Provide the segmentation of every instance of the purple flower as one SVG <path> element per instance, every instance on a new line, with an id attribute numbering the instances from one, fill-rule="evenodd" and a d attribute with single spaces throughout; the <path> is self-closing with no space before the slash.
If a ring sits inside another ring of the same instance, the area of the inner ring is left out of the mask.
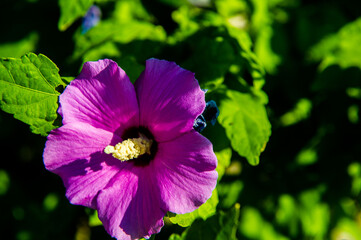
<path id="1" fill-rule="evenodd" d="M 66 188 L 66 195 L 71 203 L 86 206 L 97 210 L 100 219 L 110 235 L 119 239 L 136 239 L 158 233 L 163 225 L 163 218 L 168 211 L 181 214 L 193 211 L 209 198 L 217 182 L 216 161 L 211 142 L 193 129 L 193 123 L 205 108 L 204 92 L 200 88 L 194 74 L 181 68 L 174 63 L 163 60 L 151 59 L 147 60 L 145 70 L 133 86 L 126 74 L 114 61 L 106 59 L 95 62 L 86 62 L 79 76 L 73 80 L 61 95 L 59 112 L 63 119 L 63 126 L 54 130 L 49 134 L 43 156 L 46 168 L 60 176 Z"/>
<path id="2" fill-rule="evenodd" d="M 82 34 L 84 34 L 99 23 L 101 16 L 101 12 L 100 8 L 95 5 L 92 5 L 88 10 L 86 14 L 83 19 L 82 24 Z"/>

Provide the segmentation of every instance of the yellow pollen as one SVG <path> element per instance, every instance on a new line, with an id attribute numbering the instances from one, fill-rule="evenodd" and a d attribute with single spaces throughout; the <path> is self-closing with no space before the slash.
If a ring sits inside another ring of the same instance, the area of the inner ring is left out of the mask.
<path id="1" fill-rule="evenodd" d="M 147 154 L 151 154 L 150 150 L 153 142 L 154 141 L 149 139 L 143 135 L 142 135 L 138 138 L 131 138 L 123 141 L 119 143 L 114 146 L 109 145 L 103 150 L 107 154 L 112 154 L 113 157 L 118 159 L 122 161 L 125 161 L 133 159 L 139 157 L 140 155 Z"/>

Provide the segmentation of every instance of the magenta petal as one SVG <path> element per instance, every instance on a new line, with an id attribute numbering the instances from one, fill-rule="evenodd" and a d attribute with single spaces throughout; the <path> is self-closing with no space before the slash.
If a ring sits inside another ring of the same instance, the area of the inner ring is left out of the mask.
<path id="1" fill-rule="evenodd" d="M 197 132 L 193 131 L 181 136 L 171 141 L 167 142 L 159 143 L 157 155 L 154 161 L 156 165 L 154 175 L 161 189 L 162 197 L 163 201 L 167 203 L 169 211 L 180 214 L 190 212 L 194 210 L 206 201 L 211 196 L 212 192 L 216 185 L 218 173 L 215 170 L 217 164 L 217 160 L 212 148 L 211 142 Z"/>
<path id="2" fill-rule="evenodd" d="M 113 142 L 118 142 L 122 140 L 111 133 L 104 130 L 98 129 L 83 123 L 71 123 L 54 130 L 49 134 L 43 156 L 45 167 L 49 170 L 59 175 L 62 179 L 66 188 L 66 194 L 71 203 L 82 205 L 94 208 L 92 201 L 99 191 L 105 187 L 108 183 L 119 171 L 125 164 L 121 165 L 119 161 L 110 156 L 103 153 L 104 147 Z"/>
<path id="3" fill-rule="evenodd" d="M 140 111 L 140 125 L 148 127 L 155 137 L 157 141 L 161 142 L 170 140 L 192 129 L 194 121 L 203 111 L 205 107 L 204 93 L 201 89 L 193 73 L 182 68 L 173 62 L 169 62 L 164 60 L 150 59 L 146 63 L 146 67 L 144 71 L 136 82 L 135 86 L 138 98 Z"/>
<path id="4" fill-rule="evenodd" d="M 139 168 L 135 167 L 126 171 L 122 171 L 109 183 L 109 187 L 100 192 L 97 199 L 97 206 L 99 217 L 108 233 L 112 236 L 120 240 L 131 239 L 136 239 L 144 237 L 149 237 L 153 234 L 158 233 L 163 225 L 163 218 L 167 212 L 162 205 L 163 202 L 160 196 L 157 184 L 155 184 L 151 171 L 146 168 Z"/>
<path id="5" fill-rule="evenodd" d="M 120 132 L 125 129 L 132 126 L 138 126 L 139 116 L 138 104 L 134 88 L 127 75 L 116 63 L 108 59 L 92 62 L 85 63 L 79 76 L 74 80 L 70 84 L 60 96 L 60 113 L 63 117 L 63 124 L 75 122 L 82 122 L 87 123 L 95 127 L 107 130 L 113 132 L 121 126 Z"/>

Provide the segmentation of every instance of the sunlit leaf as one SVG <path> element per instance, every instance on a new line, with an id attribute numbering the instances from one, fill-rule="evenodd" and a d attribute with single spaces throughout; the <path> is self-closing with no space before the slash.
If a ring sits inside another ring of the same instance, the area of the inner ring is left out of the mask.
<path id="1" fill-rule="evenodd" d="M 247 32 L 237 29 L 238 28 L 229 27 L 228 29 L 229 33 L 238 43 L 240 47 L 239 52 L 243 65 L 242 67 L 246 69 L 251 76 L 253 81 L 253 86 L 256 90 L 260 90 L 263 86 L 265 82 L 264 76 L 265 72 L 263 67 L 260 62 L 260 60 L 252 50 L 253 44 L 250 37 Z M 241 70 L 239 65 L 238 68 L 234 73 L 237 74 L 242 73 L 243 68 Z M 239 62 L 235 63 L 239 64 Z"/>
<path id="2" fill-rule="evenodd" d="M 231 148 L 226 148 L 222 150 L 215 152 L 218 162 L 216 170 L 217 170 L 218 174 L 218 181 L 220 181 L 225 172 L 226 168 L 230 165 L 231 161 L 232 152 Z"/>
<path id="3" fill-rule="evenodd" d="M 182 240 L 182 237 L 179 235 L 174 233 L 167 239 L 170 240 Z"/>
<path id="4" fill-rule="evenodd" d="M 205 221 L 200 219 L 196 220 L 181 236 L 175 234 L 169 239 L 178 240 L 220 240 L 225 239 L 232 240 L 236 240 L 236 233 L 239 220 L 240 205 L 236 204 L 234 207 L 227 212 L 220 211 L 215 215 L 209 218 Z"/>
<path id="5" fill-rule="evenodd" d="M 79 31 L 76 36 L 74 56 L 74 60 L 85 56 L 83 54 L 89 54 L 87 57 L 91 56 L 91 58 L 100 57 L 105 55 L 109 57 L 119 57 L 121 53 L 116 44 L 126 44 L 136 40 L 145 40 L 160 41 L 165 39 L 166 35 L 162 27 L 151 24 L 147 22 L 141 22 L 133 21 L 125 23 L 120 23 L 113 21 L 102 21 L 96 26 L 88 31 L 85 35 L 81 35 Z"/>
<path id="6" fill-rule="evenodd" d="M 88 223 L 90 227 L 101 226 L 102 224 L 102 223 L 99 218 L 98 216 L 98 212 L 96 211 L 92 211 L 89 216 L 89 218 Z"/>
<path id="7" fill-rule="evenodd" d="M 35 133 L 45 135 L 57 126 L 55 120 L 57 119 L 58 97 L 60 93 L 58 89 L 60 87 L 64 88 L 66 85 L 61 79 L 58 73 L 59 70 L 55 64 L 44 55 L 36 55 L 31 53 L 24 55 L 21 59 L 9 58 L 2 58 L 0 61 L 0 106 L 3 111 L 13 114 L 15 118 L 30 125 L 31 130 Z"/>
<path id="8" fill-rule="evenodd" d="M 361 48 L 360 44 L 361 38 L 361 18 L 358 19 L 343 26 L 337 33 L 328 36 L 321 40 L 319 43 L 312 47 L 309 53 L 310 58 L 314 61 L 321 61 L 320 69 L 324 69 L 328 66 L 336 64 L 344 68 L 355 66 L 361 68 L 361 60 L 360 62 Z"/>
<path id="9" fill-rule="evenodd" d="M 232 150 L 230 146 L 230 143 L 226 135 L 225 130 L 220 124 L 216 123 L 213 127 L 210 123 L 202 133 L 205 136 L 211 141 L 214 147 L 214 151 L 216 155 L 218 163 L 217 162 L 217 167 L 216 169 L 218 173 L 218 182 L 221 180 L 225 172 L 226 168 L 230 165 L 231 161 L 232 154 Z"/>
<path id="10" fill-rule="evenodd" d="M 330 219 L 329 207 L 327 204 L 320 202 L 322 192 L 324 191 L 324 187 L 322 185 L 315 189 L 308 190 L 302 193 L 299 198 L 300 202 L 300 212 L 299 210 L 301 224 L 302 224 L 303 231 L 306 236 L 314 237 L 315 239 L 319 239 L 321 240 L 325 238 L 327 232 L 328 226 Z"/>
<path id="11" fill-rule="evenodd" d="M 229 208 L 235 204 L 239 199 L 239 197 L 243 188 L 244 188 L 244 184 L 239 180 L 236 181 L 228 183 L 222 183 L 222 182 L 217 185 L 218 193 L 219 191 L 220 204 L 222 208 Z"/>
<path id="12" fill-rule="evenodd" d="M 64 31 L 76 20 L 79 18 L 84 16 L 93 3 L 93 0 L 59 0 L 60 13 L 60 18 L 58 24 L 58 26 L 59 30 Z"/>
<path id="13" fill-rule="evenodd" d="M 260 238 L 261 233 L 260 229 L 262 229 L 264 222 L 262 217 L 260 213 L 255 209 L 247 207 L 245 207 L 242 211 L 240 229 L 243 234 L 249 238 L 258 239 Z"/>
<path id="14" fill-rule="evenodd" d="M 185 227 L 189 226 L 198 218 L 205 220 L 210 217 L 214 215 L 216 213 L 216 209 L 219 199 L 218 201 L 218 196 L 217 189 L 215 189 L 212 194 L 211 198 L 206 201 L 206 202 L 193 212 L 184 214 L 177 214 L 174 216 L 170 212 L 170 216 L 169 219 L 172 223 L 180 225 L 180 226 Z"/>
<path id="15" fill-rule="evenodd" d="M 295 199 L 290 195 L 286 194 L 279 196 L 278 202 L 279 206 L 275 214 L 277 223 L 282 226 L 287 226 L 290 234 L 291 236 L 295 236 L 298 232 L 298 220 L 299 216 L 297 203 Z"/>
<path id="16" fill-rule="evenodd" d="M 287 126 L 295 124 L 309 117 L 312 107 L 312 103 L 309 99 L 301 98 L 296 104 L 292 110 L 288 112 L 281 116 L 280 120 L 283 126 Z"/>
<path id="17" fill-rule="evenodd" d="M 359 224 L 351 219 L 344 218 L 339 220 L 336 226 L 332 231 L 331 238 L 331 240 L 348 239 L 357 240 L 361 240 L 361 228 Z"/>
<path id="18" fill-rule="evenodd" d="M 219 120 L 220 124 L 226 129 L 226 133 L 231 142 L 232 148 L 242 156 L 246 158 L 251 165 L 257 165 L 259 162 L 259 158 L 262 151 L 263 151 L 271 133 L 271 126 L 266 113 L 265 106 L 261 103 L 257 97 L 250 95 L 252 94 L 243 93 L 231 90 L 226 90 L 224 93 L 224 98 L 220 99 L 219 106 L 220 111 Z"/>
<path id="19" fill-rule="evenodd" d="M 179 41 L 183 41 L 188 37 L 194 34 L 198 31 L 211 26 L 215 26 L 219 27 L 224 23 L 223 19 L 217 14 L 212 11 L 203 11 L 199 8 L 194 7 L 190 5 L 183 5 L 171 14 L 173 19 L 179 26 L 175 33 L 171 37 L 171 43 Z"/>
<path id="20" fill-rule="evenodd" d="M 318 157 L 317 154 L 317 153 L 314 149 L 310 148 L 309 149 L 305 149 L 299 152 L 299 153 L 296 158 L 297 163 L 300 165 L 308 165 L 312 164 L 316 162 Z"/>
<path id="21" fill-rule="evenodd" d="M 259 211 L 255 209 L 250 207 L 245 207 L 247 208 L 242 209 L 241 216 L 241 220 L 239 229 L 242 234 L 243 235 L 250 239 L 265 240 L 288 240 L 288 238 L 277 232 L 274 228 L 269 222 L 265 221 Z"/>
<path id="22" fill-rule="evenodd" d="M 360 194 L 361 190 L 361 164 L 356 162 L 352 162 L 348 167 L 348 173 L 352 179 L 352 187 L 351 191 L 354 196 L 358 196 Z"/>
<path id="23" fill-rule="evenodd" d="M 201 9 L 184 6 L 173 13 L 174 20 L 179 23 L 179 27 L 172 37 L 170 42 L 177 41 L 182 41 L 187 43 L 185 51 L 194 50 L 192 57 L 185 62 L 184 67 L 197 72 L 197 77 L 200 82 L 201 86 L 210 90 L 220 85 L 224 80 L 226 74 L 232 66 L 237 66 L 241 74 L 249 73 L 253 81 L 253 85 L 257 90 L 261 89 L 264 83 L 264 70 L 252 48 L 252 41 L 248 34 L 244 29 L 233 26 L 228 19 L 228 14 L 234 11 L 238 11 L 238 7 L 233 7 L 233 3 L 243 9 L 244 3 L 229 0 L 231 1 L 219 1 L 215 3 L 218 7 L 220 11 L 225 12 L 223 17 L 211 11 L 201 11 Z"/>
<path id="24" fill-rule="evenodd" d="M 34 32 L 32 33 L 31 33 L 27 36 L 19 41 L 0 44 L 0 57 L 10 57 L 19 58 L 26 53 L 34 51 L 38 42 L 39 38 L 38 34 Z"/>
<path id="25" fill-rule="evenodd" d="M 114 21 L 123 22 L 129 22 L 135 20 L 135 19 L 140 20 L 146 20 L 150 21 L 151 17 L 141 2 L 141 0 L 127 0 L 123 1 L 116 1 L 115 4 L 115 8 L 112 14 Z M 100 2 L 105 1 L 103 0 L 96 0 Z"/>
<path id="26" fill-rule="evenodd" d="M 239 1 L 240 0 L 215 0 L 215 6 L 220 15 L 224 16 L 224 17 L 228 18 L 232 17 L 241 13 L 248 13 L 249 11 L 249 4 L 248 6 L 247 1 L 243 0 Z"/>

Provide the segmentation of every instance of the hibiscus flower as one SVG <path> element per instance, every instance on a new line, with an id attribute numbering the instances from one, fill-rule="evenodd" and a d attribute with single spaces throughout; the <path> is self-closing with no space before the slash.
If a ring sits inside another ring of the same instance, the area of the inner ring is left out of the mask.
<path id="1" fill-rule="evenodd" d="M 159 232 L 163 225 L 163 218 L 168 211 L 179 214 L 193 211 L 209 198 L 217 182 L 217 174 L 215 170 L 217 161 L 210 141 L 193 129 L 194 120 L 205 110 L 205 96 L 192 72 L 183 69 L 174 63 L 163 60 L 153 59 L 147 60 L 145 70 L 133 85 L 124 71 L 112 60 L 107 59 L 85 63 L 79 76 L 71 82 L 60 96 L 59 114 L 63 117 L 63 125 L 49 134 L 43 155 L 45 167 L 62 178 L 66 189 L 66 195 L 71 203 L 95 209 L 107 232 L 118 239 L 136 239 L 149 236 Z"/>

